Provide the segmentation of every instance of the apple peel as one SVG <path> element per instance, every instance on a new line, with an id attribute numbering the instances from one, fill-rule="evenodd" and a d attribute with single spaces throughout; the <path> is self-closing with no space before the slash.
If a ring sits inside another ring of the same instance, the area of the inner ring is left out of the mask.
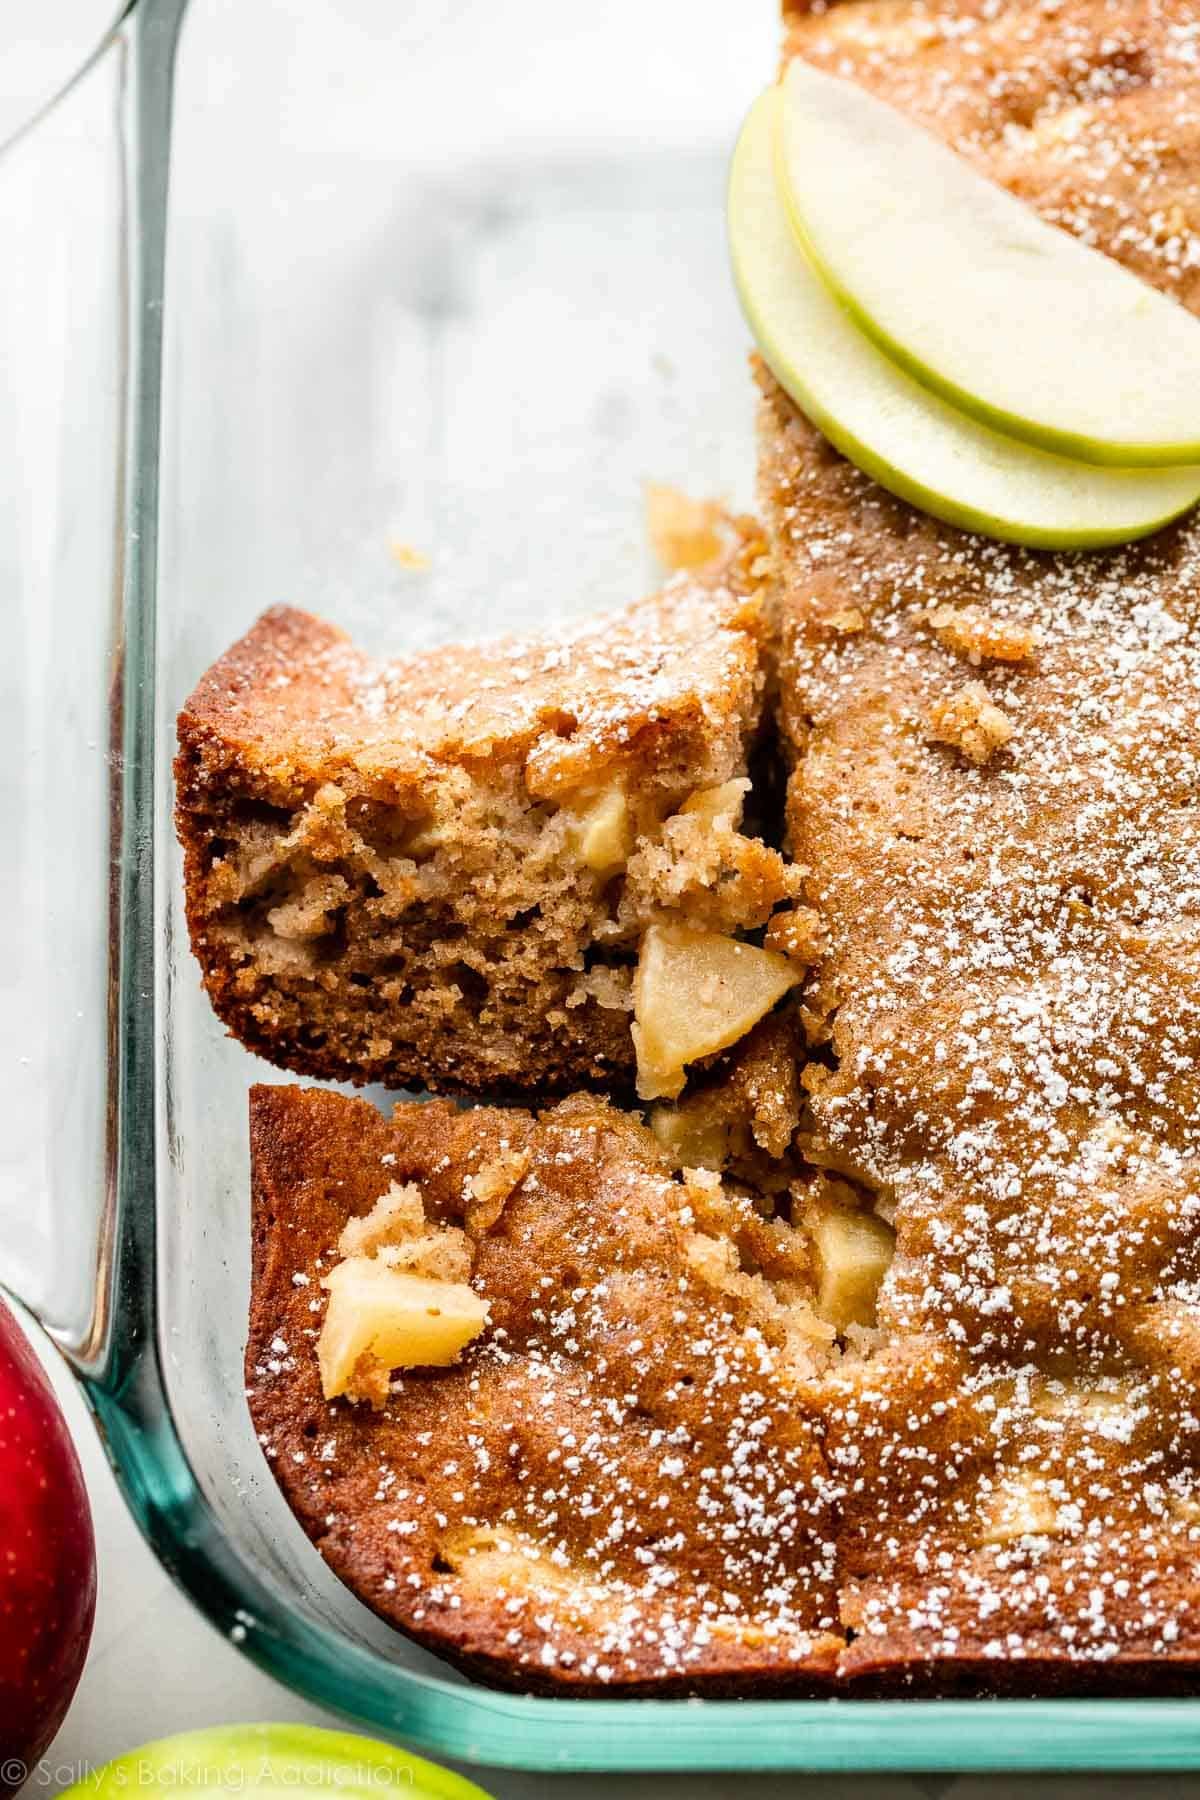
<path id="1" fill-rule="evenodd" d="M 957 410 L 909 376 L 861 331 L 814 270 L 792 229 L 777 188 L 774 133 L 780 90 L 772 87 L 752 107 L 735 151 L 729 190 L 730 245 L 735 279 L 745 314 L 763 357 L 779 384 L 841 452 L 892 493 L 953 526 L 1032 547 L 1075 550 L 1129 542 L 1159 529 L 1200 500 L 1200 468 L 1118 470 L 1075 462 L 1002 435 Z"/>

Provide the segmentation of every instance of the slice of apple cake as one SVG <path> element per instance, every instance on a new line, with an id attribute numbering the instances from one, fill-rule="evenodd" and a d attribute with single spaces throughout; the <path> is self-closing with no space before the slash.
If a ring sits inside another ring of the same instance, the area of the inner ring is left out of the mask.
<path id="1" fill-rule="evenodd" d="M 678 1092 L 685 1065 L 735 1042 L 796 980 L 794 960 L 741 941 L 787 899 L 792 877 L 780 855 L 743 823 L 766 683 L 764 622 L 754 574 L 759 544 L 748 526 L 724 560 L 701 574 L 679 575 L 654 598 L 565 635 L 444 649 L 384 664 L 371 661 L 334 628 L 298 611 L 272 610 L 204 676 L 180 715 L 176 798 L 191 939 L 214 1008 L 236 1038 L 278 1064 L 316 1076 L 472 1093 L 551 1093 L 602 1082 L 629 1091 L 640 1045 L 645 1096 Z"/>
<path id="2" fill-rule="evenodd" d="M 332 1569 L 385 1620 L 479 1676 L 508 1685 L 561 1692 L 813 1692 L 828 1683 L 843 1645 L 834 1590 L 837 1514 L 824 1460 L 815 1380 L 841 1363 L 845 1343 L 866 1348 L 888 1232 L 877 1219 L 870 1259 L 832 1245 L 837 1221 L 870 1232 L 850 1193 L 816 1175 L 775 1212 L 709 1170 L 675 1172 L 650 1131 L 601 1100 L 579 1095 L 544 1113 L 402 1102 L 389 1121 L 365 1101 L 311 1088 L 260 1086 L 251 1090 L 253 1274 L 246 1380 L 254 1427 L 286 1499 Z"/>
<path id="3" fill-rule="evenodd" d="M 678 1158 L 694 1149 L 724 1163 L 735 1142 L 709 1144 L 713 1126 L 769 1137 L 791 1112 L 782 1040 L 762 1026 L 726 1096 L 709 1089 L 667 1133 L 671 1154 L 634 1117 L 579 1095 L 536 1117 L 523 1110 L 401 1104 L 389 1121 L 363 1100 L 288 1086 L 251 1090 L 253 1272 L 245 1381 L 254 1428 L 285 1498 L 333 1571 L 385 1620 L 475 1676 L 509 1686 L 562 1693 L 848 1694 L 1191 1691 L 1198 1629 L 1195 1353 L 1183 1304 L 1129 1309 L 1142 1339 L 1093 1338 L 1058 1341 L 1017 1298 L 1003 1321 L 1022 1316 L 1031 1344 L 989 1354 L 941 1308 L 914 1310 L 912 1280 L 935 1275 L 903 1196 L 890 1229 L 891 1201 L 795 1158 L 773 1194 Z M 949 1241 L 939 1304 L 969 1286 L 963 1320 L 984 1281 Z"/>

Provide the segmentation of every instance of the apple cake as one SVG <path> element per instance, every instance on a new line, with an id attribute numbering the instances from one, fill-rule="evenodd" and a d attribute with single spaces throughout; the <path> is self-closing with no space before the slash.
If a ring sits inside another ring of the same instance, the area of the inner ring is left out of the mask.
<path id="1" fill-rule="evenodd" d="M 1192 518 L 1131 549 L 1063 556 L 1020 550 L 934 524 L 848 465 L 761 373 L 762 548 L 570 643 L 456 653 L 378 669 L 313 620 L 273 614 L 200 687 L 183 719 L 180 786 L 192 932 L 218 1009 L 244 1041 L 298 1070 L 476 1088 L 639 1087 L 649 1124 L 583 1093 L 546 1112 L 402 1104 L 388 1120 L 362 1101 L 292 1087 L 251 1093 L 253 1273 L 246 1385 L 260 1441 L 290 1505 L 330 1566 L 384 1619 L 482 1679 L 555 1693 L 906 1694 L 1193 1692 L 1200 1653 L 1200 1073 L 1200 526 Z M 788 50 L 869 84 L 1060 223 L 1200 312 L 1200 256 L 1190 222 L 1200 158 L 1200 36 L 1183 0 L 852 1 L 788 16 Z M 769 659 L 788 783 L 783 839 L 791 864 L 737 828 Z M 771 640 L 749 590 L 766 577 Z"/>
<path id="2" fill-rule="evenodd" d="M 814 1241 L 804 1226 L 762 1216 L 751 1199 L 706 1170 L 678 1179 L 652 1133 L 602 1099 L 577 1096 L 544 1113 L 402 1102 L 388 1122 L 369 1103 L 322 1090 L 258 1086 L 251 1091 L 253 1278 L 246 1374 L 251 1415 L 274 1474 L 301 1523 L 333 1570 L 387 1621 L 475 1675 L 508 1685 L 559 1692 L 818 1691 L 833 1677 L 840 1645 L 835 1589 L 836 1512 L 806 1379 L 836 1358 L 835 1330 L 815 1309 Z M 844 1307 L 871 1300 L 838 1290 Z M 811 1209 L 836 1211 L 823 1191 Z"/>
<path id="3" fill-rule="evenodd" d="M 894 1276 L 890 1199 L 810 1165 L 771 1200 L 706 1168 L 683 1168 L 637 1120 L 596 1097 L 576 1096 L 543 1113 L 402 1103 L 388 1121 L 366 1102 L 315 1089 L 259 1086 L 251 1091 L 253 1280 L 245 1381 L 259 1441 L 290 1507 L 331 1568 L 382 1618 L 479 1679 L 555 1693 L 863 1694 L 1185 1689 L 1195 1664 L 1199 1498 L 1191 1489 L 1197 1426 L 1170 1347 L 1106 1356 L 984 1356 L 941 1317 L 909 1319 Z M 913 1271 L 921 1254 L 899 1219 L 901 1256 Z"/>
<path id="4" fill-rule="evenodd" d="M 779 635 L 782 744 L 792 766 L 786 832 L 822 944 L 800 1004 L 808 1046 L 803 1153 L 872 1196 L 894 1222 L 897 1246 L 878 1311 L 890 1347 L 868 1365 L 873 1427 L 865 1433 L 862 1397 L 827 1413 L 821 1443 L 843 1499 L 839 1563 L 847 1667 L 877 1674 L 921 1663 L 934 1681 L 956 1682 L 969 1654 L 1037 1690 L 1036 1665 L 1058 1663 L 1082 1685 L 1169 1679 L 1199 1653 L 1197 1419 L 1190 1397 L 1200 1355 L 1200 932 L 1200 527 L 1193 518 L 1123 551 L 1051 557 L 944 528 L 886 493 L 837 455 L 763 373 L 760 490 Z M 1057 223 L 1080 234 L 1199 311 L 1200 263 L 1187 222 L 1200 163 L 1200 82 L 1189 10 L 1157 1 L 925 6 L 860 1 L 789 19 L 788 50 L 858 79 L 924 122 Z M 987 1507 L 979 1506 L 974 1470 L 984 1445 L 996 1452 Z M 937 1406 L 913 1405 L 911 1344 Z"/>
<path id="5" fill-rule="evenodd" d="M 333 627 L 299 611 L 272 610 L 204 676 L 180 715 L 176 784 L 190 936 L 213 1007 L 234 1036 L 275 1063 L 312 1076 L 476 1094 L 549 1094 L 601 1083 L 629 1091 L 639 1062 L 645 1097 L 679 1091 L 683 1061 L 703 1060 L 745 1032 L 798 978 L 786 954 L 743 942 L 785 902 L 794 878 L 777 850 L 756 835 L 751 780 L 767 681 L 764 620 L 755 574 L 760 547 L 749 525 L 723 560 L 703 572 L 679 575 L 655 598 L 565 635 L 444 649 L 388 663 L 373 662 Z M 701 982 L 681 1010 L 678 984 Z"/>

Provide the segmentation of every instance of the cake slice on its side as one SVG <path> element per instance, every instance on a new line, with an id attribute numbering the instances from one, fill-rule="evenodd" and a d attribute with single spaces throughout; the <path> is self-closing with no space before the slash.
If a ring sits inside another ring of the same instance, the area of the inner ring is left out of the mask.
<path id="1" fill-rule="evenodd" d="M 752 571 L 759 545 L 747 534 L 724 562 L 700 576 L 679 576 L 658 596 L 566 635 L 446 649 L 378 665 L 333 628 L 297 611 L 271 611 L 204 676 L 180 716 L 176 780 L 191 940 L 214 1008 L 236 1038 L 279 1065 L 322 1077 L 473 1093 L 553 1093 L 588 1084 L 632 1089 L 634 973 L 644 933 L 656 925 L 654 967 L 639 990 L 642 1029 L 662 1066 L 679 1031 L 663 1011 L 662 975 L 696 948 L 674 926 L 726 938 L 763 926 L 789 891 L 790 875 L 777 851 L 740 829 L 765 690 L 764 629 Z M 741 1013 L 723 961 L 709 984 L 719 1014 L 728 996 L 729 1033 L 707 1015 L 680 1060 L 722 1049 L 791 983 L 786 963 L 751 948 L 733 959 L 755 969 Z M 652 1092 L 671 1093 L 675 1069 L 657 1067 Z"/>
<path id="2" fill-rule="evenodd" d="M 706 1172 L 676 1180 L 648 1130 L 601 1101 L 578 1096 L 545 1113 L 402 1103 L 388 1122 L 368 1103 L 317 1090 L 262 1086 L 252 1089 L 253 1275 L 246 1381 L 255 1428 L 288 1502 L 332 1569 L 386 1620 L 475 1675 L 507 1685 L 560 1692 L 818 1692 L 826 1686 L 842 1645 L 833 1586 L 835 1521 L 808 1380 L 838 1359 L 833 1330 L 814 1311 L 813 1239 Z M 386 1343 L 389 1363 L 407 1331 L 413 1355 L 443 1362 L 450 1327 L 467 1343 L 452 1366 L 387 1369 L 371 1345 Z M 381 1292 L 343 1366 L 342 1291 Z M 427 1324 L 413 1319 L 422 1283 Z M 391 1319 L 385 1289 L 398 1278 Z"/>

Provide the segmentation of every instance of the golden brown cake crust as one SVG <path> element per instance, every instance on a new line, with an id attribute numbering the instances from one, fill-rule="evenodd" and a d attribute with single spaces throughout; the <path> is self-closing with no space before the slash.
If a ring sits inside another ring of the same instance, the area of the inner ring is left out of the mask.
<path id="1" fill-rule="evenodd" d="M 388 1622 L 483 1680 L 556 1693 L 1086 1693 L 1189 1690 L 1200 1640 L 1195 1516 L 1169 1506 L 1181 1445 L 1193 1441 L 1183 1397 L 1151 1366 L 1108 1372 L 1085 1384 L 1028 1367 L 981 1363 L 939 1334 L 867 1336 L 825 1365 L 806 1365 L 755 1305 L 737 1265 L 794 1282 L 799 1271 L 775 1225 L 710 1183 L 672 1179 L 649 1134 L 628 1116 L 582 1096 L 544 1114 L 403 1104 L 387 1122 L 367 1103 L 316 1090 L 262 1086 L 251 1091 L 254 1261 L 246 1381 L 255 1428 L 289 1504 L 331 1568 Z M 417 1184 L 430 1226 L 465 1223 L 473 1247 L 472 1283 L 492 1309 L 488 1327 L 454 1368 L 399 1372 L 382 1409 L 322 1397 L 315 1346 L 339 1234 L 395 1184 Z M 711 1278 L 723 1237 L 738 1248 L 727 1278 Z"/>
<path id="2" fill-rule="evenodd" d="M 431 765 L 523 759 L 538 795 L 576 786 L 632 755 L 650 755 L 666 729 L 708 722 L 735 707 L 747 649 L 762 629 L 733 566 L 726 564 L 704 577 L 678 577 L 659 594 L 613 615 L 601 616 L 565 634 L 443 647 L 379 664 L 354 647 L 345 634 L 314 616 L 276 606 L 202 678 L 183 711 L 186 733 L 221 762 L 236 759 L 256 772 L 263 800 L 286 800 L 295 782 L 334 779 L 349 765 L 379 783 L 388 796 L 422 779 Z M 192 775 L 203 778 L 203 758 Z"/>
<path id="3" fill-rule="evenodd" d="M 743 777 L 763 702 L 764 625 L 749 570 L 758 546 L 747 533 L 722 565 L 676 581 L 650 600 L 561 636 L 440 650 L 386 664 L 374 663 L 331 626 L 294 610 L 272 610 L 205 675 L 180 715 L 176 785 L 190 933 L 215 1010 L 236 1037 L 273 1061 L 309 1075 L 481 1094 L 554 1092 L 581 1085 L 631 1086 L 630 978 L 641 930 L 691 903 L 685 853 L 663 825 L 694 791 Z M 715 929 L 760 927 L 786 892 L 779 854 L 733 829 L 724 833 L 720 877 L 703 898 Z M 587 836 L 591 806 L 617 806 L 618 822 Z"/>
<path id="4" fill-rule="evenodd" d="M 485 1679 L 525 1688 L 574 1693 L 821 1691 L 840 1649 L 832 1582 L 832 1525 L 812 1410 L 778 1354 L 732 1300 L 696 1275 L 686 1250 L 696 1226 L 648 1131 L 600 1101 L 572 1100 L 538 1119 L 519 1111 L 457 1112 L 446 1102 L 401 1105 L 389 1122 L 365 1102 L 296 1087 L 251 1090 L 254 1263 L 246 1380 L 254 1423 L 284 1494 L 330 1566 L 375 1610 L 406 1633 Z M 492 1306 L 488 1330 L 454 1368 L 403 1372 L 384 1411 L 323 1399 L 313 1343 L 325 1302 L 319 1283 L 347 1218 L 366 1213 L 393 1182 L 419 1184 L 429 1219 L 474 1229 L 474 1284 Z M 470 1178 L 500 1162 L 519 1176 L 495 1216 L 472 1228 Z"/>
<path id="5" fill-rule="evenodd" d="M 809 1153 L 851 1171 L 894 1204 L 898 1248 L 879 1306 L 889 1350 L 853 1379 L 845 1408 L 829 1407 L 823 1443 L 843 1491 L 842 1614 L 856 1633 L 844 1666 L 882 1672 L 922 1661 L 936 1682 L 992 1661 L 999 1680 L 1026 1682 L 1039 1659 L 1058 1659 L 1067 1681 L 1185 1683 L 1200 1649 L 1195 1568 L 1198 1426 L 1191 1400 L 1200 1336 L 1196 1218 L 1200 1215 L 1199 958 L 1200 528 L 1193 518 L 1127 551 L 1050 557 L 943 528 L 883 492 L 827 446 L 764 374 L 760 490 L 777 583 L 784 735 L 793 761 L 788 832 L 828 939 L 803 1003 L 811 1047 Z M 815 16 L 792 15 L 787 49 L 856 79 L 908 110 L 1040 210 L 1200 311 L 1200 251 L 1193 212 L 1200 159 L 1200 40 L 1192 8 L 1165 2 L 922 6 L 863 0 Z"/>

